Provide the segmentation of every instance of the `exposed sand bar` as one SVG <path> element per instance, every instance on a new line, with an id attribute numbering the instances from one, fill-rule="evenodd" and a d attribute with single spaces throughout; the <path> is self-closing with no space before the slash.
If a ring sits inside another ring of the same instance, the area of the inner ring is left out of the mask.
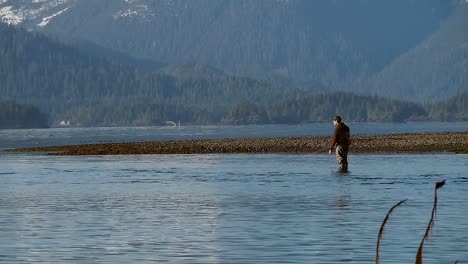
<path id="1" fill-rule="evenodd" d="M 233 139 L 210 139 L 141 142 L 127 143 L 113 143 L 77 145 L 15 149 L 7 151 L 24 152 L 38 151 L 56 155 L 112 155 L 145 154 L 194 154 L 217 153 L 326 153 L 330 147 L 330 137 L 280 137 L 276 138 L 255 138 Z M 468 153 L 468 131 L 464 132 L 448 133 L 401 134 L 366 136 L 353 136 L 350 152 L 355 153 L 387 153 L 418 152 L 435 152 Z"/>

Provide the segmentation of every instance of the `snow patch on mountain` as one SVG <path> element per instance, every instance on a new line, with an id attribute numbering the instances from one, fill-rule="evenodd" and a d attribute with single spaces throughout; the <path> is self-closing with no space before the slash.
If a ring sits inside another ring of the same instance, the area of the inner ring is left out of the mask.
<path id="1" fill-rule="evenodd" d="M 23 21 L 23 17 L 18 14 L 15 13 L 11 6 L 5 6 L 7 7 L 2 7 L 0 8 L 1 22 L 8 23 L 6 24 L 11 24 L 15 25 L 20 23 Z"/>
<path id="2" fill-rule="evenodd" d="M 43 27 L 47 25 L 50 21 L 53 18 L 61 14 L 69 9 L 71 7 L 68 7 L 50 16 L 43 18 L 42 17 L 42 22 L 38 24 L 39 27 Z M 38 1 L 40 0 L 36 0 Z"/>
<path id="3" fill-rule="evenodd" d="M 68 8 L 71 2 L 76 0 L 0 0 L 0 21 L 8 24 L 17 25 L 29 21 L 41 21 L 38 26 L 43 26 L 47 25 L 51 18 L 61 14 L 62 12 L 58 12 L 55 10 L 62 8 L 62 11 L 64 11 L 63 6 L 68 4 Z"/>
<path id="4" fill-rule="evenodd" d="M 125 8 L 113 14 L 113 16 L 114 20 L 127 19 L 141 19 L 144 21 L 149 21 L 153 16 L 154 18 L 154 14 L 146 4 L 140 0 L 125 0 L 123 1 L 126 5 Z"/>
<path id="5" fill-rule="evenodd" d="M 157 16 L 170 16 L 177 17 L 181 15 L 188 7 L 191 0 L 185 1 L 163 0 L 158 0 L 157 2 L 153 0 L 121 0 L 123 5 L 120 11 L 114 13 L 113 16 L 114 20 L 131 20 L 135 21 L 144 22 L 152 21 Z M 282 0 L 287 1 L 289 0 Z"/>

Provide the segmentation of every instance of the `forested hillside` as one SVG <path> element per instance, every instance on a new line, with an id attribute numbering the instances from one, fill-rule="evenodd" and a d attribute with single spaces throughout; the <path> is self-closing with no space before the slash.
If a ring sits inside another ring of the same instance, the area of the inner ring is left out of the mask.
<path id="1" fill-rule="evenodd" d="M 230 105 L 242 100 L 250 100 L 254 102 L 264 102 L 297 95 L 295 89 L 283 89 L 250 79 L 230 76 L 205 66 L 193 65 L 179 68 L 175 67 L 166 69 L 162 72 L 154 72 L 119 64 L 111 63 L 107 60 L 80 53 L 77 49 L 53 42 L 43 36 L 0 24 L 0 70 L 0 90 L 2 97 L 36 105 L 45 112 L 50 114 L 51 120 L 71 119 L 76 124 L 89 126 L 98 125 L 157 124 L 166 120 L 183 120 L 188 122 L 207 123 L 214 123 Z M 194 73 L 206 71 L 203 75 Z"/>
<path id="2" fill-rule="evenodd" d="M 268 83 L 230 75 L 210 66 L 194 64 L 167 67 L 156 71 L 110 61 L 100 56 L 96 57 L 81 52 L 77 49 L 52 41 L 44 36 L 0 24 L 0 92 L 2 99 L 15 100 L 20 103 L 28 103 L 36 106 L 49 117 L 50 125 L 55 125 L 60 120 L 70 120 L 73 126 L 113 126 L 136 125 L 157 125 L 169 120 L 200 124 L 296 123 L 301 122 L 322 122 L 339 113 L 351 121 L 388 121 L 423 120 L 442 117 L 454 114 L 462 119 L 466 116 L 466 100 L 462 97 L 453 99 L 445 104 L 430 106 L 432 116 L 427 115 L 427 109 L 416 103 L 403 102 L 372 96 L 360 96 L 350 93 L 320 94 L 296 88 L 275 86 Z M 450 102 L 459 106 L 455 110 L 447 106 Z M 38 122 L 45 120 L 38 117 Z"/>
<path id="3" fill-rule="evenodd" d="M 48 121 L 46 115 L 42 113 L 35 107 L 31 105 L 18 104 L 12 101 L 0 101 L 0 129 L 8 129 L 31 128 L 43 128 L 48 127 Z"/>
<path id="4" fill-rule="evenodd" d="M 391 100 L 382 98 L 366 96 L 361 96 L 349 93 L 341 93 L 323 94 L 313 94 L 295 99 L 280 100 L 271 104 L 265 105 L 243 102 L 234 107 L 222 120 L 225 123 L 243 124 L 248 123 L 291 123 L 314 122 L 324 122 L 328 121 L 337 114 L 350 121 L 371 121 L 400 122 L 410 120 L 419 120 L 428 118 L 426 110 L 420 104 Z"/>
<path id="5" fill-rule="evenodd" d="M 372 80 L 369 89 L 380 95 L 389 97 L 398 98 L 406 97 L 407 100 L 431 102 L 460 94 L 468 90 L 468 2 L 461 1 L 453 15 L 441 25 L 440 29 L 429 38 L 410 51 L 404 54 L 388 66 Z"/>
<path id="6" fill-rule="evenodd" d="M 442 102 L 434 103 L 426 107 L 428 109 L 428 113 L 431 118 L 435 120 L 450 121 L 464 121 L 468 120 L 468 91 L 458 96 L 453 97 L 447 100 Z"/>
<path id="7" fill-rule="evenodd" d="M 54 0 L 32 1 L 4 0 L 0 5 L 7 11 L 2 19 L 30 29 L 43 32 L 70 42 L 92 43 L 136 57 L 165 63 L 169 65 L 192 64 L 211 65 L 229 74 L 245 76 L 269 81 L 276 85 L 300 85 L 308 89 L 319 89 L 325 92 L 344 91 L 392 97 L 399 99 L 427 102 L 436 98 L 457 95 L 460 91 L 459 84 L 466 84 L 463 70 L 455 68 L 464 62 L 460 58 L 461 53 L 435 49 L 420 56 L 399 60 L 401 56 L 425 40 L 433 38 L 442 23 L 447 20 L 456 20 L 456 10 L 467 4 L 460 0 L 354 0 L 350 1 L 342 0 L 169 0 L 154 1 L 150 0 Z M 445 38 L 450 48 L 459 43 L 450 38 Z M 442 73 L 446 65 L 455 70 L 446 75 Z M 433 71 L 441 72 L 437 78 L 431 79 L 429 73 Z M 468 35 L 459 26 L 453 33 Z M 417 80 L 412 80 L 409 76 L 415 76 Z M 85 49 L 92 47 L 79 45 Z"/>

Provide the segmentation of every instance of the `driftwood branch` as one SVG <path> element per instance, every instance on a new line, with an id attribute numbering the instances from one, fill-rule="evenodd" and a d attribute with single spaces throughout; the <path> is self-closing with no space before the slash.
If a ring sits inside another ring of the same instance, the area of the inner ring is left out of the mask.
<path id="1" fill-rule="evenodd" d="M 445 180 L 436 183 L 435 186 L 434 202 L 431 217 L 427 227 L 423 238 L 418 249 L 418 251 L 416 257 L 416 264 L 423 264 L 422 258 L 424 242 L 428 239 L 432 231 L 434 224 L 437 207 L 437 190 L 443 186 L 444 186 L 445 182 Z"/>
<path id="2" fill-rule="evenodd" d="M 376 254 L 376 258 L 375 260 L 376 264 L 379 264 L 380 262 L 379 255 L 380 243 L 383 235 L 384 227 L 386 223 L 389 219 L 395 208 L 403 204 L 408 200 L 406 199 L 399 202 L 392 207 L 390 209 L 387 213 L 385 218 L 380 228 L 377 241 Z"/>

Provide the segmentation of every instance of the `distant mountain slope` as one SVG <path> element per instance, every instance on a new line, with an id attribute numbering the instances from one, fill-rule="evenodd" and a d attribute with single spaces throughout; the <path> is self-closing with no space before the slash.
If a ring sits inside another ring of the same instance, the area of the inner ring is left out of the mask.
<path id="1" fill-rule="evenodd" d="M 228 73 L 247 76 L 285 83 L 298 83 L 325 90 L 356 90 L 375 73 L 379 72 L 390 62 L 431 35 L 437 27 L 452 12 L 452 0 L 352 0 L 193 0 L 45 0 L 37 1 L 15 0 L 1 0 L 0 5 L 0 16 L 2 20 L 34 30 L 38 30 L 67 39 L 87 41 L 141 58 L 165 62 L 169 64 L 196 64 L 211 65 Z"/>
<path id="2" fill-rule="evenodd" d="M 102 57 L 95 57 L 85 54 L 74 48 L 50 40 L 40 34 L 19 30 L 0 23 L 0 94 L 3 98 L 36 105 L 43 111 L 50 114 L 52 121 L 60 119 L 66 120 L 73 115 L 81 120 L 70 120 L 85 125 L 128 125 L 141 120 L 146 112 L 151 112 L 151 117 L 145 117 L 146 124 L 156 123 L 169 119 L 179 119 L 189 122 L 208 123 L 212 122 L 232 105 L 242 100 L 249 100 L 260 103 L 295 95 L 297 91 L 290 89 L 284 89 L 250 79 L 227 75 L 210 67 L 196 65 L 170 68 L 167 73 L 143 70 L 132 66 L 114 63 Z"/>
<path id="3" fill-rule="evenodd" d="M 395 98 L 400 98 L 405 97 L 409 100 L 428 101 L 432 101 L 444 99 L 461 93 L 468 90 L 468 2 L 461 0 L 457 7 L 455 14 L 442 24 L 439 30 L 426 40 L 413 49 L 401 56 L 388 66 L 373 79 L 372 84 L 372 91 L 378 94 Z"/>

